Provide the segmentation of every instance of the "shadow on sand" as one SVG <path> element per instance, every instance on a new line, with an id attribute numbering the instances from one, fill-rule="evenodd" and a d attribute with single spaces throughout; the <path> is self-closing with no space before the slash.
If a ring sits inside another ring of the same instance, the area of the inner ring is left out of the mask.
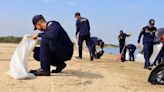
<path id="1" fill-rule="evenodd" d="M 102 75 L 94 73 L 88 72 L 85 71 L 85 72 L 78 70 L 67 70 L 63 71 L 63 72 L 59 74 L 55 74 L 54 76 L 73 76 L 85 78 L 92 78 L 93 79 L 104 78 Z"/>

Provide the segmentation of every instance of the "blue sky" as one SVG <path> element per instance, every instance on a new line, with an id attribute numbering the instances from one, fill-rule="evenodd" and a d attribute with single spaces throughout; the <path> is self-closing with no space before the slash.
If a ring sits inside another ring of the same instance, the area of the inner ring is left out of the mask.
<path id="1" fill-rule="evenodd" d="M 133 43 L 136 44 L 138 36 L 139 33 L 142 27 L 147 25 L 147 23 L 150 18 L 154 18 L 156 20 L 156 24 L 157 28 L 164 27 L 164 11 L 163 13 L 164 5 L 164 0 L 1 0 L 0 3 L 0 21 L 1 19 L 0 26 L 0 36 L 7 36 L 11 35 L 16 36 L 22 36 L 26 34 L 30 34 L 34 33 L 33 31 L 33 27 L 32 22 L 31 20 L 33 16 L 37 14 L 41 14 L 44 15 L 47 20 L 55 20 L 60 22 L 71 38 L 73 38 L 75 33 L 75 24 L 74 13 L 78 11 L 81 12 L 82 17 L 86 17 L 90 20 L 91 30 L 92 36 L 97 36 L 101 38 L 107 43 L 108 43 L 118 44 L 118 40 L 117 37 L 119 33 L 119 30 L 123 30 L 127 33 L 132 33 L 133 36 L 130 38 L 129 43 Z"/>

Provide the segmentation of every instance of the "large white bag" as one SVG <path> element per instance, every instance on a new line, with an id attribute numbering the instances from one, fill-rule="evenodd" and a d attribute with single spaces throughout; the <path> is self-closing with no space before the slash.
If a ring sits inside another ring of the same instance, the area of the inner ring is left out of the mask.
<path id="1" fill-rule="evenodd" d="M 11 59 L 10 65 L 10 69 L 8 73 L 9 75 L 15 79 L 28 79 L 35 78 L 34 74 L 29 73 L 28 70 L 28 61 L 27 61 L 30 54 L 34 48 L 37 43 L 37 40 L 34 40 L 29 37 L 29 35 L 25 35 L 20 43 L 17 47 Z"/>
<path id="2" fill-rule="evenodd" d="M 161 44 L 154 45 L 153 52 L 150 59 L 150 64 L 153 65 L 154 63 L 154 62 L 159 54 L 159 53 L 161 50 L 163 46 L 162 42 Z M 136 55 L 136 57 L 135 61 L 137 62 L 144 63 L 145 62 L 144 55 L 139 53 Z"/>

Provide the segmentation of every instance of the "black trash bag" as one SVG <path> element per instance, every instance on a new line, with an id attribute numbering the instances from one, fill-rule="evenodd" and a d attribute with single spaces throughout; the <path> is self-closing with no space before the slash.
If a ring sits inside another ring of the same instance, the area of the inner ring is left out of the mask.
<path id="1" fill-rule="evenodd" d="M 148 77 L 148 82 L 154 85 L 164 85 L 164 63 L 161 63 L 163 64 L 158 65 L 150 74 L 149 79 Z"/>
<path id="2" fill-rule="evenodd" d="M 103 56 L 104 52 L 105 51 L 101 51 L 97 53 L 95 58 L 98 59 L 99 59 Z"/>

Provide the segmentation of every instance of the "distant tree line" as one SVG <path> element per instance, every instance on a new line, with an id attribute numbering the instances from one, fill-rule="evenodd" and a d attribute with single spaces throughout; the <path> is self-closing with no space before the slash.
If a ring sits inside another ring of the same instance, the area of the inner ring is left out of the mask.
<path id="1" fill-rule="evenodd" d="M 11 36 L 8 36 L 4 37 L 0 37 L 0 43 L 19 43 L 22 39 L 22 37 L 17 37 Z"/>
<path id="2" fill-rule="evenodd" d="M 22 37 L 8 36 L 4 37 L 0 37 L 0 43 L 20 43 L 20 42 L 22 39 Z M 119 45 L 109 44 L 105 44 L 105 47 L 110 47 L 117 48 L 118 46 Z M 39 45 L 39 42 L 38 43 Z"/>

